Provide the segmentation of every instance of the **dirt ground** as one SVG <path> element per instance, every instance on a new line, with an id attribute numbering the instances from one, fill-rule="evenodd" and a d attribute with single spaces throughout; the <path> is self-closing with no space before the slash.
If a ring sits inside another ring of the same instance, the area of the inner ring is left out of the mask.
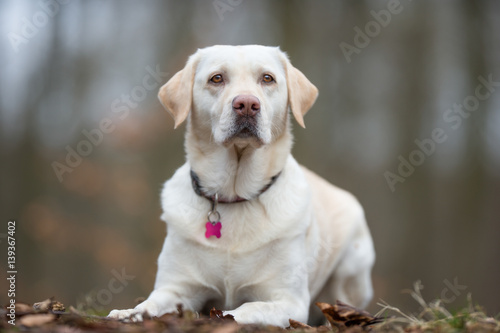
<path id="1" fill-rule="evenodd" d="M 63 304 L 52 299 L 32 304 L 18 303 L 13 306 L 5 306 L 0 309 L 0 332 L 58 332 L 62 333 L 99 332 L 212 332 L 222 333 L 243 332 L 278 332 L 290 330 L 298 332 L 474 332 L 500 332 L 500 321 L 475 310 L 462 312 L 454 315 L 448 315 L 431 308 L 425 309 L 421 317 L 413 317 L 401 313 L 397 315 L 397 309 L 388 306 L 386 310 L 392 310 L 396 315 L 382 317 L 378 317 L 338 301 L 334 304 L 322 303 L 316 304 L 322 311 L 328 324 L 324 326 L 312 327 L 290 319 L 290 326 L 286 329 L 271 326 L 253 325 L 238 325 L 230 315 L 223 316 L 222 311 L 214 309 L 210 310 L 210 316 L 204 316 L 188 311 L 184 311 L 180 305 L 176 313 L 167 314 L 157 318 L 145 317 L 143 322 L 124 322 L 84 313 L 70 306 L 67 310 Z M 424 317 L 429 315 L 430 309 L 432 320 L 425 320 Z"/>

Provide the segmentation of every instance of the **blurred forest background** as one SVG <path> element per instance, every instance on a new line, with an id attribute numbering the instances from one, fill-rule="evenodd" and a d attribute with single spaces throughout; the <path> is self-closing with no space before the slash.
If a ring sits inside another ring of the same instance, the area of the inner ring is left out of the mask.
<path id="1" fill-rule="evenodd" d="M 468 293 L 492 315 L 500 312 L 500 83 L 500 1 L 303 1 L 281 0 L 88 1 L 54 0 L 28 1 L 1 0 L 0 5 L 0 91 L 1 267 L 5 267 L 7 220 L 17 220 L 17 301 L 34 302 L 53 296 L 64 303 L 99 310 L 131 307 L 136 297 L 147 296 L 153 287 L 157 258 L 166 232 L 160 217 L 159 193 L 162 185 L 184 161 L 183 141 L 184 126 L 174 132 L 172 120 L 156 98 L 159 86 L 182 68 L 188 56 L 200 47 L 216 44 L 253 44 L 278 45 L 320 90 L 318 101 L 305 118 L 306 131 L 294 125 L 296 159 L 331 182 L 354 193 L 363 205 L 375 242 L 377 261 L 373 274 L 375 297 L 368 310 L 378 311 L 377 301 L 381 299 L 406 311 L 418 311 L 418 305 L 404 291 L 421 279 L 426 299 L 444 298 L 450 310 L 464 307 Z M 80 160 L 68 152 L 79 149 L 85 156 Z M 429 143 L 436 129 L 441 131 L 437 143 Z M 1 303 L 8 301 L 2 287 Z M 454 104 L 466 106 L 453 111 Z"/>

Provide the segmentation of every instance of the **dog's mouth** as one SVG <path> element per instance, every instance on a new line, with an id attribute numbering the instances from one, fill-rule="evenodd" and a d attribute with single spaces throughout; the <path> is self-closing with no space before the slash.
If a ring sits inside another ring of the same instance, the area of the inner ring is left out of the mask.
<path id="1" fill-rule="evenodd" d="M 263 142 L 259 135 L 256 120 L 253 118 L 237 118 L 231 131 L 224 143 L 225 145 L 229 145 L 233 143 L 247 143 L 254 144 L 258 146 L 262 146 Z"/>
<path id="2" fill-rule="evenodd" d="M 233 136 L 240 138 L 258 137 L 256 126 L 246 123 L 248 122 L 244 122 L 239 124 L 236 126 Z"/>

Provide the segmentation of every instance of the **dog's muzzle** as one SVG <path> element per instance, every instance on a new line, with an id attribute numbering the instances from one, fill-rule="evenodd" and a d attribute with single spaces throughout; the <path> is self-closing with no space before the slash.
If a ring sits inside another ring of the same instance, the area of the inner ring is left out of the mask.
<path id="1" fill-rule="evenodd" d="M 255 96 L 251 95 L 237 95 L 232 102 L 232 108 L 235 117 L 232 137 L 245 138 L 253 137 L 258 138 L 258 119 L 261 107 L 259 99 Z"/>

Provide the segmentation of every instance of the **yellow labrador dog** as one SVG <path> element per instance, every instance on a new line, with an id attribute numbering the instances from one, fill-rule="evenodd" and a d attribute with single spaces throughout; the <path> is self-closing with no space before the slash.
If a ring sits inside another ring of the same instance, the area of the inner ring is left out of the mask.
<path id="1" fill-rule="evenodd" d="M 233 316 L 238 323 L 258 323 L 287 327 L 290 318 L 304 322 L 318 322 L 317 313 L 310 312 L 312 302 L 340 300 L 355 306 L 365 307 L 372 297 L 371 270 L 375 257 L 372 241 L 361 206 L 351 194 L 334 186 L 298 164 L 291 154 L 292 139 L 290 119 L 292 115 L 300 125 L 304 126 L 303 117 L 313 104 L 318 94 L 316 87 L 297 69 L 291 65 L 287 56 L 276 47 L 247 45 L 243 46 L 216 46 L 200 49 L 190 57 L 185 67 L 171 78 L 160 90 L 159 99 L 175 120 L 175 128 L 187 120 L 186 144 L 187 162 L 165 183 L 161 198 L 163 212 L 162 218 L 167 224 L 167 236 L 158 260 L 158 269 L 154 290 L 144 302 L 130 310 L 113 310 L 108 316 L 120 319 L 141 320 L 143 312 L 156 317 L 175 310 L 178 303 L 193 311 L 199 311 L 208 303 Z"/>

